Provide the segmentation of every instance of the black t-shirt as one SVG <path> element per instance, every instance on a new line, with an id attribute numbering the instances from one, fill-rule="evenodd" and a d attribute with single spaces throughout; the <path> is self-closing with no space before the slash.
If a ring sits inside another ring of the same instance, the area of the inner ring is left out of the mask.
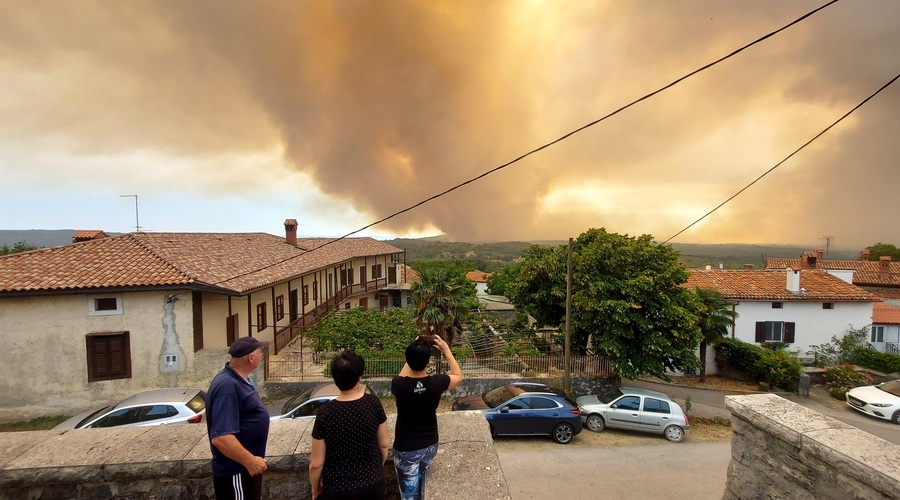
<path id="1" fill-rule="evenodd" d="M 377 441 L 377 430 L 380 424 L 386 421 L 386 416 L 382 405 L 377 396 L 366 394 L 361 398 L 350 401 L 341 401 L 335 400 L 320 407 L 316 416 L 312 432 L 312 438 L 324 440 L 326 445 L 326 454 L 322 474 L 323 492 L 344 491 L 368 486 L 385 480 L 381 451 Z"/>
<path id="2" fill-rule="evenodd" d="M 391 390 L 396 399 L 397 413 L 397 421 L 395 431 L 394 451 L 412 451 L 426 448 L 437 443 L 439 439 L 437 425 L 436 412 L 442 393 L 448 389 L 450 382 L 450 377 L 446 373 L 420 378 L 416 378 L 397 376 L 392 379 Z"/>

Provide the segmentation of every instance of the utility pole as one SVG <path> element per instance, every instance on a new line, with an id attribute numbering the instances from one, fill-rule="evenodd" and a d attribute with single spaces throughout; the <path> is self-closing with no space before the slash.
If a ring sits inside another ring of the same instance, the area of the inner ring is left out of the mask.
<path id="1" fill-rule="evenodd" d="M 831 244 L 831 242 L 834 237 L 835 236 L 824 236 L 818 239 L 823 240 L 825 241 L 824 256 L 825 259 L 828 259 L 828 251 Z"/>
<path id="2" fill-rule="evenodd" d="M 135 228 L 136 232 L 140 232 L 139 220 L 138 207 L 138 195 L 134 194 L 129 194 L 131 195 L 120 195 L 120 197 L 133 197 L 135 201 Z"/>
<path id="3" fill-rule="evenodd" d="M 571 299 L 572 277 L 572 256 L 573 238 L 570 237 L 568 243 L 567 266 L 566 293 L 566 320 L 565 335 L 564 358 L 564 388 L 567 392 L 571 391 L 571 362 L 570 358 L 571 342 Z"/>

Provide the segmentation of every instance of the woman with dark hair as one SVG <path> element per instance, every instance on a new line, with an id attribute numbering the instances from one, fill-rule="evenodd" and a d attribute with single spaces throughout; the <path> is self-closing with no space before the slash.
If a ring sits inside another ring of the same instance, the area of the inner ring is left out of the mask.
<path id="1" fill-rule="evenodd" d="M 383 499 L 385 495 L 385 482 L 384 469 L 389 443 L 385 412 L 379 399 L 360 390 L 361 379 L 365 366 L 364 359 L 352 351 L 345 351 L 335 356 L 331 363 L 332 377 L 340 392 L 338 397 L 318 410 L 312 432 L 312 448 L 310 457 L 309 474 L 313 500 Z"/>

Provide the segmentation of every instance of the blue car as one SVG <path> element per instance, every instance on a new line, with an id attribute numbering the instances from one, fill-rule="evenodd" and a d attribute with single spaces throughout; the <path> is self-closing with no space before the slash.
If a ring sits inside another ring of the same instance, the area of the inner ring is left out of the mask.
<path id="1" fill-rule="evenodd" d="M 499 393 L 510 396 L 508 398 L 484 397 L 477 395 L 478 399 L 486 403 L 489 408 L 479 409 L 483 412 L 489 424 L 492 436 L 549 436 L 558 443 L 567 444 L 583 429 L 578 407 L 564 396 L 551 391 L 537 391 L 533 388 L 510 385 L 488 392 L 485 396 L 495 395 Z M 453 410 L 462 410 L 472 406 L 465 404 L 454 404 Z"/>

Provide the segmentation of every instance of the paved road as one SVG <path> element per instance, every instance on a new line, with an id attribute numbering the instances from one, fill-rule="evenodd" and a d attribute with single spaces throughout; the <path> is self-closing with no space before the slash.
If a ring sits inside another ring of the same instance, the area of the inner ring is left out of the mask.
<path id="1" fill-rule="evenodd" d="M 531 498 L 580 498 L 589 499 L 720 500 L 724 494 L 727 469 L 730 458 L 730 441 L 670 443 L 662 439 L 658 445 L 629 446 L 596 448 L 558 445 L 548 440 L 533 439 L 533 446 L 524 448 L 507 439 L 497 439 L 495 446 L 513 500 L 523 500 Z"/>

